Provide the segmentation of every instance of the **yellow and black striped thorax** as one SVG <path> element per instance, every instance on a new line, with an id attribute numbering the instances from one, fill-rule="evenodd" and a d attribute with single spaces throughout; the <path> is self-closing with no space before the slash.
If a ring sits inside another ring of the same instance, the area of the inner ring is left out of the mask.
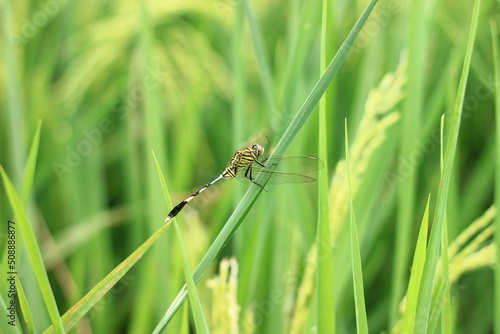
<path id="1" fill-rule="evenodd" d="M 246 169 L 254 163 L 264 152 L 264 148 L 257 144 L 248 147 L 237 151 L 233 156 L 230 161 L 229 165 L 222 173 L 223 178 L 232 178 L 236 176 L 240 170 Z"/>

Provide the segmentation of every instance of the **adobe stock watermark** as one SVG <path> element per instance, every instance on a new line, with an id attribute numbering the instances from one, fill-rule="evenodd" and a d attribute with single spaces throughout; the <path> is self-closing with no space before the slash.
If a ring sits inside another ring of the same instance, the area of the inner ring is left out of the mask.
<path id="1" fill-rule="evenodd" d="M 119 282 L 108 291 L 94 306 L 89 312 L 88 315 L 89 319 L 94 319 L 98 313 L 102 312 L 105 308 L 107 306 L 112 302 L 114 295 L 119 295 L 123 291 L 135 280 L 135 276 L 131 275 L 126 275 L 121 278 Z"/>
<path id="2" fill-rule="evenodd" d="M 407 156 L 399 155 L 397 158 L 397 165 L 396 170 L 385 173 L 385 182 L 395 191 L 397 184 L 405 180 L 405 179 L 413 174 L 417 167 L 421 166 L 427 158 L 436 152 L 440 147 L 441 136 L 440 132 L 440 128 L 435 128 L 432 132 L 430 136 L 415 143 L 415 147 Z M 483 85 L 479 85 L 473 89 L 472 95 L 467 95 L 464 99 L 462 114 L 462 119 L 466 119 L 470 117 L 473 112 L 477 111 L 481 104 L 481 102 L 486 100 L 492 96 L 491 92 Z M 489 80 L 493 85 L 494 88 L 498 83 L 496 83 L 491 75 Z M 453 120 L 449 117 L 445 119 L 445 123 L 449 123 Z"/>
<path id="3" fill-rule="evenodd" d="M 439 318 L 442 314 L 444 308 L 446 304 L 450 304 L 452 298 L 457 299 L 460 295 L 462 291 L 448 281 L 446 281 L 446 285 L 442 284 L 438 287 L 434 287 L 433 296 L 435 292 L 438 295 L 435 301 L 433 301 L 434 306 L 429 310 L 427 314 L 419 314 L 415 311 L 412 315 L 415 319 L 414 327 L 427 328 L 430 332 L 434 332 L 433 328 L 429 328 L 429 324 L 437 325 Z M 450 292 L 449 299 L 445 292 L 445 291 L 449 287 Z"/>
<path id="4" fill-rule="evenodd" d="M 304 277 L 316 274 L 315 273 L 318 253 L 316 250 L 316 256 L 312 257 L 312 258 L 308 256 L 305 263 L 301 263 L 297 268 L 286 271 L 282 278 L 283 288 L 276 288 L 272 290 L 268 299 L 256 302 L 251 307 L 254 315 L 252 323 L 247 323 L 246 325 L 253 328 L 254 331 L 263 324 L 265 319 L 271 316 L 275 312 L 281 310 L 280 305 L 283 305 L 285 301 L 286 295 L 285 287 L 290 286 L 296 287 L 300 273 L 303 272 L 302 276 Z M 325 248 L 327 252 L 321 252 L 324 256 L 329 257 L 333 251 L 333 247 L 329 245 L 320 244 L 319 247 Z"/>
<path id="5" fill-rule="evenodd" d="M 47 25 L 50 20 L 60 13 L 63 8 L 70 0 L 48 0 L 40 3 L 42 4 L 39 7 L 30 18 L 26 18 L 23 23 L 19 35 L 15 34 L 10 35 L 10 42 L 16 46 L 24 45 L 27 44 L 30 40 L 38 34 L 41 29 Z"/>
<path id="6" fill-rule="evenodd" d="M 392 0 L 388 2 L 386 7 L 375 11 L 371 14 L 371 18 L 365 23 L 365 27 L 361 31 L 352 48 L 350 52 L 354 55 L 355 54 L 359 54 L 362 50 L 368 46 L 369 42 L 381 33 L 382 29 L 386 28 L 389 24 L 391 20 L 394 16 L 399 15 L 402 11 L 402 2 L 397 0 Z M 349 56 L 346 60 L 350 61 L 353 59 Z"/>
<path id="7" fill-rule="evenodd" d="M 230 16 L 234 16 L 234 12 L 236 7 L 242 4 L 240 0 L 216 0 L 212 2 L 212 5 L 220 21 L 228 21 L 228 17 Z"/>
<path id="8" fill-rule="evenodd" d="M 84 159 L 92 154 L 103 142 L 106 135 L 115 131 L 119 122 L 125 120 L 129 114 L 130 110 L 136 108 L 144 99 L 144 91 L 152 91 L 160 87 L 161 82 L 171 77 L 169 72 L 164 72 L 158 67 L 154 68 L 147 68 L 141 83 L 131 88 L 129 92 L 123 97 L 117 100 L 111 114 L 99 120 L 94 128 L 90 129 L 85 129 L 80 132 L 82 137 L 74 146 L 66 145 L 65 150 L 66 154 L 63 160 L 52 162 L 51 166 L 59 181 L 62 181 L 65 175 L 71 172 L 81 164 Z"/>

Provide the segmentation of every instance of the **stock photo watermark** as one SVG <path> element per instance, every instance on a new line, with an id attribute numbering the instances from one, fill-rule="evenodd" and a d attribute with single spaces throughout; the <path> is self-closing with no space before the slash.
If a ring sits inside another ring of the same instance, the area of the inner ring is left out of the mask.
<path id="1" fill-rule="evenodd" d="M 281 311 L 280 306 L 285 302 L 286 296 L 285 286 L 296 286 L 300 276 L 306 277 L 307 276 L 314 278 L 316 267 L 316 260 L 324 260 L 322 257 L 318 258 L 318 253 L 316 248 L 315 253 L 315 256 L 308 256 L 305 262 L 300 264 L 294 268 L 286 271 L 282 278 L 283 288 L 276 288 L 272 290 L 268 299 L 261 301 L 255 302 L 251 307 L 253 311 L 254 318 L 252 324 L 246 324 L 253 327 L 254 329 L 262 325 L 265 319 L 271 317 L 275 311 Z M 330 245 L 321 244 L 313 246 L 317 248 L 319 247 L 326 249 L 326 252 L 319 252 L 328 259 L 331 255 L 334 248 Z"/>
<path id="2" fill-rule="evenodd" d="M 6 301 L 7 305 L 7 321 L 8 325 L 12 326 L 16 326 L 16 322 L 17 312 L 16 303 L 17 289 L 16 285 L 17 281 L 16 258 L 16 225 L 14 221 L 8 220 L 7 225 L 7 266 L 6 270 L 7 278 L 6 277 L 7 286 L 6 290 L 8 301 Z"/>
<path id="3" fill-rule="evenodd" d="M 115 286 L 109 290 L 109 292 L 104 295 L 94 306 L 89 312 L 88 315 L 89 319 L 93 319 L 109 305 L 113 301 L 114 297 L 118 295 L 123 291 L 135 280 L 135 276 L 131 275 L 126 275 L 121 278 L 119 282 L 117 282 Z"/>
<path id="4" fill-rule="evenodd" d="M 54 161 L 51 165 L 59 181 L 62 181 L 65 175 L 71 172 L 81 164 L 84 159 L 92 154 L 103 142 L 106 135 L 115 131 L 118 124 L 127 118 L 131 109 L 133 109 L 144 100 L 144 92 L 158 89 L 163 81 L 170 77 L 169 72 L 164 72 L 158 67 L 154 68 L 147 68 L 141 83 L 131 88 L 129 92 L 123 97 L 117 100 L 111 114 L 99 120 L 94 128 L 90 129 L 85 129 L 81 131 L 81 139 L 74 145 L 66 145 L 64 160 Z"/>
<path id="5" fill-rule="evenodd" d="M 212 1 L 212 6 L 220 21 L 228 21 L 229 16 L 233 16 L 237 6 L 242 5 L 241 0 L 229 0 L 225 1 L 221 0 L 215 0 L 217 1 Z"/>
<path id="6" fill-rule="evenodd" d="M 432 132 L 430 136 L 415 143 L 415 147 L 407 156 L 399 155 L 397 158 L 397 166 L 395 171 L 387 172 L 385 176 L 385 181 L 393 190 L 396 189 L 397 184 L 403 181 L 414 173 L 415 169 L 424 163 L 425 159 L 432 155 L 440 148 L 441 134 L 439 128 L 435 128 Z M 462 113 L 462 119 L 467 119 L 471 116 L 473 112 L 477 111 L 481 104 L 481 102 L 486 100 L 492 96 L 492 93 L 483 85 L 478 85 L 473 89 L 472 94 L 467 95 L 464 99 Z M 498 84 L 490 75 L 489 81 L 495 88 Z M 445 123 L 449 123 L 453 120 L 449 117 L 445 119 Z"/>
<path id="7" fill-rule="evenodd" d="M 392 0 L 387 3 L 386 7 L 380 9 L 373 12 L 370 19 L 366 23 L 364 28 L 362 29 L 351 50 L 350 53 L 354 55 L 361 53 L 362 50 L 367 47 L 371 40 L 377 37 L 389 24 L 394 17 L 398 15 L 402 12 L 402 2 L 400 1 Z M 352 57 L 348 57 L 346 61 L 352 61 Z"/>
<path id="8" fill-rule="evenodd" d="M 31 17 L 25 19 L 21 26 L 19 34 L 11 34 L 10 39 L 11 43 L 17 46 L 25 45 L 39 33 L 41 29 L 45 27 L 53 18 L 59 14 L 64 7 L 70 0 L 48 0 L 40 4 L 37 10 L 33 13 Z"/>

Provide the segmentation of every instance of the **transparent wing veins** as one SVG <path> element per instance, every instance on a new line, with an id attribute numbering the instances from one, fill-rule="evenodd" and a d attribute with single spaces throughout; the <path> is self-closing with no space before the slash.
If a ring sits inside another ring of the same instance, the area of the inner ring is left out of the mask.
<path id="1" fill-rule="evenodd" d="M 316 179 L 310 176 L 302 174 L 315 171 L 321 169 L 323 166 L 323 162 L 314 156 L 304 155 L 279 156 L 275 155 L 271 157 L 269 154 L 264 154 L 259 160 L 265 167 L 262 166 L 255 162 L 249 167 L 252 170 L 239 172 L 246 177 L 255 180 L 260 172 L 271 176 L 267 184 L 272 185 L 291 183 L 305 183 L 317 181 Z"/>

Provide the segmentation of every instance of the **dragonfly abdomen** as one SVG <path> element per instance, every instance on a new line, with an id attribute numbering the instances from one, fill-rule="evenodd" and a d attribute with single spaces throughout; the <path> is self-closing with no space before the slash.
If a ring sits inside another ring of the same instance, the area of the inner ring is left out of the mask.
<path id="1" fill-rule="evenodd" d="M 207 184 L 203 187 L 201 188 L 183 201 L 181 202 L 172 209 L 165 220 L 166 221 L 170 220 L 176 216 L 183 208 L 186 204 L 190 202 L 191 200 L 220 179 L 224 177 L 221 173 L 221 175 L 215 179 L 211 182 Z"/>

